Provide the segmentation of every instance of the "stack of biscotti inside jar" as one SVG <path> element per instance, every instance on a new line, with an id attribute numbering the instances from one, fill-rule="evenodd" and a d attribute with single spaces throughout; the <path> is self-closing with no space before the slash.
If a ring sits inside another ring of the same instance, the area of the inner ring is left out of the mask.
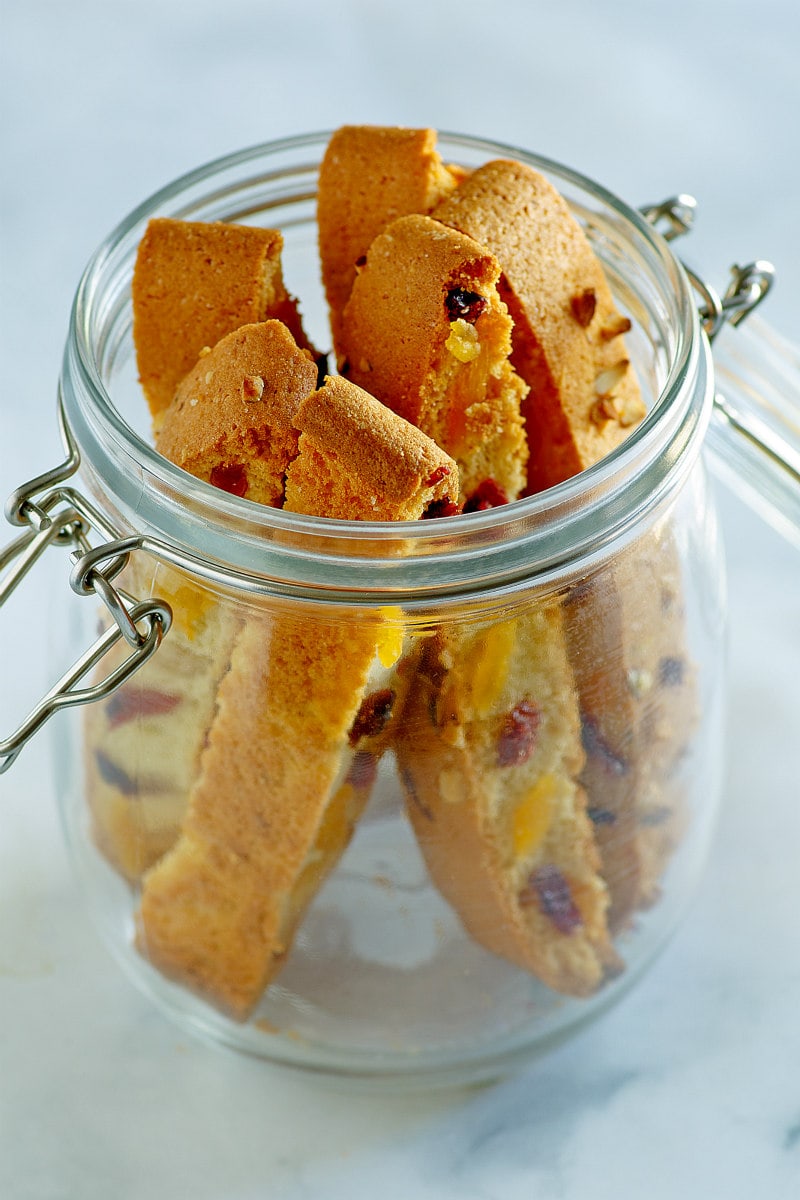
<path id="1" fill-rule="evenodd" d="M 670 793 L 671 768 L 689 733 L 691 676 L 685 648 L 679 570 L 668 532 L 657 527 L 613 563 L 567 592 L 455 612 L 419 631 L 398 607 L 365 608 L 345 625 L 320 611 L 311 619 L 288 603 L 245 609 L 197 592 L 176 568 L 153 564 L 134 583 L 171 594 L 180 616 L 161 653 L 86 724 L 89 796 L 98 846 L 139 891 L 136 945 L 153 964 L 237 1019 L 246 1019 L 284 964 L 307 908 L 340 859 L 368 802 L 382 754 L 392 749 L 411 827 L 432 881 L 475 942 L 562 993 L 587 997 L 624 968 L 618 936 L 654 898 L 683 819 L 680 797 Z M 133 281 L 134 338 L 140 379 L 151 410 L 156 448 L 179 467 L 223 491 L 288 512 L 355 521 L 456 520 L 533 495 L 583 471 L 619 445 L 646 413 L 624 339 L 631 322 L 618 311 L 598 258 L 563 198 L 544 177 L 520 161 L 496 160 L 472 170 L 442 162 L 433 130 L 351 126 L 332 135 L 320 170 L 317 209 L 322 280 L 330 311 L 332 362 L 311 344 L 283 277 L 281 232 L 240 225 L 153 219 L 140 244 Z"/>

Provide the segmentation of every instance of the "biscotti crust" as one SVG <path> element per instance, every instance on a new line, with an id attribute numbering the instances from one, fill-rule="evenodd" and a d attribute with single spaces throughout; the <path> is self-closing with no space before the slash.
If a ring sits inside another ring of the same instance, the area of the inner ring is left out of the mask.
<path id="1" fill-rule="evenodd" d="M 617 310 L 603 270 L 583 231 L 557 190 L 541 175 L 523 163 L 499 159 L 476 169 L 432 212 L 436 219 L 473 237 L 497 257 L 503 272 L 501 290 L 514 322 L 512 364 L 531 388 L 524 409 L 530 451 L 527 490 L 534 493 L 569 478 L 616 448 L 646 413 L 622 335 L 630 325 Z"/>
<path id="2" fill-rule="evenodd" d="M 455 187 L 461 175 L 444 165 L 436 149 L 436 132 L 432 129 L 418 129 L 372 126 L 343 126 L 332 135 L 320 168 L 317 207 L 319 245 L 323 282 L 328 300 L 334 345 L 339 358 L 342 352 L 340 341 L 341 317 L 355 280 L 358 263 L 376 236 L 397 217 L 413 213 L 427 213 Z"/>

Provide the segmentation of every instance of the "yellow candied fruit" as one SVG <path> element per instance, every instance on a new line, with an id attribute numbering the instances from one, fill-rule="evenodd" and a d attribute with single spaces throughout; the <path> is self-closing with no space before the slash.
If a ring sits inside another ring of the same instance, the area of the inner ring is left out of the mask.
<path id="1" fill-rule="evenodd" d="M 460 363 L 468 363 L 474 361 L 480 353 L 480 341 L 476 327 L 462 318 L 458 318 L 450 323 L 450 333 L 444 346 Z"/>
<path id="2" fill-rule="evenodd" d="M 530 791 L 523 796 L 513 811 L 511 826 L 513 854 L 518 858 L 529 858 L 542 842 L 550 824 L 554 802 L 558 789 L 557 779 L 551 774 L 546 774 L 541 777 Z"/>
<path id="3" fill-rule="evenodd" d="M 388 606 L 381 608 L 380 613 L 385 622 L 378 632 L 377 639 L 377 653 L 379 661 L 384 668 L 388 669 L 394 666 L 401 657 L 404 641 L 404 629 L 402 621 L 402 609 L 396 606 Z"/>
<path id="4" fill-rule="evenodd" d="M 477 653 L 471 666 L 470 676 L 474 709 L 477 716 L 485 716 L 490 713 L 502 694 L 515 641 L 516 629 L 516 621 L 510 620 L 492 626 L 481 635 Z"/>
<path id="5" fill-rule="evenodd" d="M 162 597 L 170 603 L 173 611 L 173 618 L 177 626 L 190 640 L 194 638 L 204 624 L 206 615 L 214 602 L 210 594 L 188 585 L 184 585 L 177 588 L 171 595 L 167 594 Z M 163 594 L 163 589 L 157 590 L 158 594 Z"/>

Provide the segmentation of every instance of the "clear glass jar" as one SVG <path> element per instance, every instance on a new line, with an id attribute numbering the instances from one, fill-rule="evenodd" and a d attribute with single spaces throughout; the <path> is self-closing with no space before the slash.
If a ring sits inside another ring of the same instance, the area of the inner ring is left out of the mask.
<path id="1" fill-rule="evenodd" d="M 644 422 L 607 459 L 554 489 L 502 508 L 421 523 L 361 523 L 312 518 L 257 506 L 189 477 L 153 451 L 132 349 L 130 284 L 136 247 L 151 215 L 264 224 L 283 230 L 286 285 L 300 298 L 308 334 L 320 346 L 329 340 L 316 248 L 315 181 L 327 137 L 314 135 L 251 149 L 192 173 L 142 204 L 98 249 L 78 288 L 63 365 L 60 399 L 70 462 L 39 511 L 41 522 L 79 495 L 62 481 L 79 462 L 80 496 L 63 536 L 80 534 L 73 588 L 98 593 L 61 641 L 66 672 L 79 646 L 101 639 L 64 686 L 96 688 L 53 724 L 66 830 L 75 867 L 103 936 L 134 982 L 182 1025 L 238 1048 L 285 1064 L 374 1079 L 437 1083 L 489 1079 L 569 1034 L 619 998 L 654 958 L 686 909 L 705 862 L 720 791 L 725 682 L 724 565 L 701 448 L 715 400 L 711 357 L 688 279 L 666 242 L 642 216 L 572 171 L 510 147 L 454 136 L 440 139 L 441 154 L 468 167 L 510 153 L 544 172 L 565 195 L 600 255 L 619 306 L 634 322 L 628 344 L 650 409 Z M 133 646 L 111 638 L 135 598 Z M 101 679 L 126 673 L 146 642 L 147 662 L 112 691 Z"/>

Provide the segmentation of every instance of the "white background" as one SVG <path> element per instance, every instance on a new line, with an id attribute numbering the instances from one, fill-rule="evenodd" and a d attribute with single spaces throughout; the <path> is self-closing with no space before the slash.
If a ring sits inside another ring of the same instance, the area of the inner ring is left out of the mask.
<path id="1" fill-rule="evenodd" d="M 800 817 L 799 813 L 800 557 L 727 495 L 721 504 L 730 553 L 731 629 L 730 738 L 724 811 L 707 877 L 687 922 L 645 982 L 606 1019 L 506 1084 L 485 1091 L 377 1098 L 340 1092 L 189 1041 L 139 998 L 101 947 L 79 902 L 61 842 L 47 746 L 33 745 L 0 781 L 0 1195 L 5 1200 L 97 1200 L 192 1196 L 194 1200 L 322 1200 L 379 1195 L 388 1200 L 574 1200 L 704 1198 L 783 1200 L 800 1195 Z M 637 0 L 498 0 L 387 4 L 377 0 L 275 3 L 152 0 L 0 0 L 0 492 L 51 465 L 59 456 L 53 402 L 70 301 L 82 267 L 96 244 L 137 201 L 178 174 L 221 153 L 278 136 L 352 122 L 426 125 L 495 137 L 567 162 L 637 205 L 688 190 L 701 202 L 697 227 L 682 251 L 721 286 L 732 262 L 764 257 L 777 263 L 780 279 L 763 315 L 800 342 L 800 69 L 800 11 L 794 0 L 678 0 L 658 6 Z M 0 617 L 0 738 L 8 732 L 42 681 L 52 571 Z"/>

